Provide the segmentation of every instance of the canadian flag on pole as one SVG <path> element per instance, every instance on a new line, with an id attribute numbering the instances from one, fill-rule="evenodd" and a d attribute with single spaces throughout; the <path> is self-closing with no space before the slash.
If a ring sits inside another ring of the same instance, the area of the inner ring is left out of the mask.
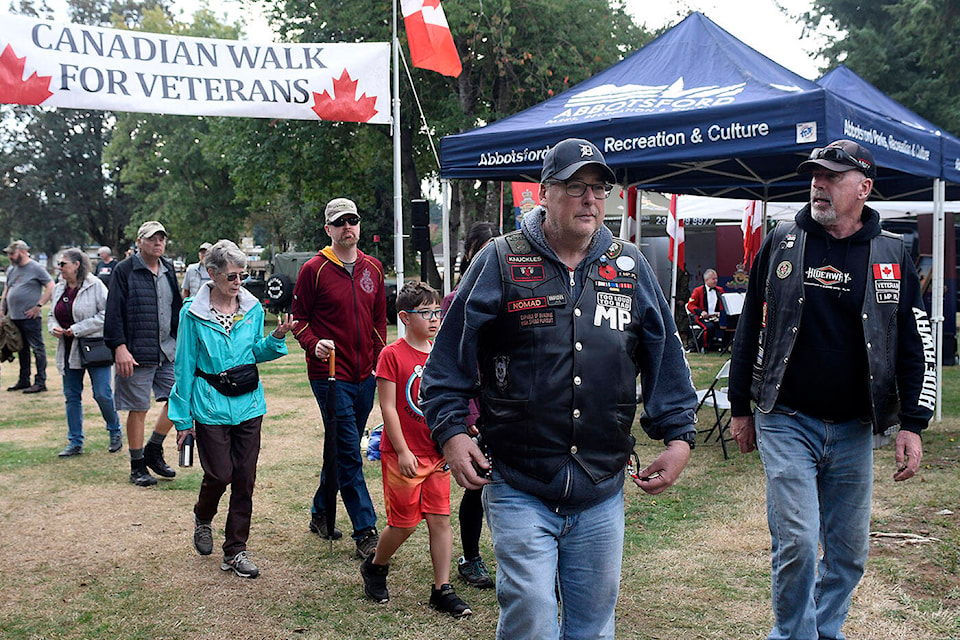
<path id="1" fill-rule="evenodd" d="M 741 224 L 744 239 L 743 243 L 744 253 L 743 265 L 746 270 L 750 269 L 753 260 L 756 256 L 760 248 L 762 241 L 762 209 L 758 209 L 757 205 L 757 201 L 749 201 L 745 207 L 743 218 Z"/>
<path id="2" fill-rule="evenodd" d="M 432 70 L 447 76 L 458 77 L 462 71 L 462 65 L 447 21 L 439 0 L 401 0 L 402 12 L 411 54 L 412 62 L 415 67 Z"/>
<path id="3" fill-rule="evenodd" d="M 684 231 L 683 220 L 678 218 L 677 211 L 677 202 L 678 196 L 674 194 L 671 198 L 669 209 L 669 216 L 667 221 L 666 230 L 669 237 L 670 237 L 668 258 L 673 262 L 676 255 L 676 264 L 678 269 L 684 269 Z"/>

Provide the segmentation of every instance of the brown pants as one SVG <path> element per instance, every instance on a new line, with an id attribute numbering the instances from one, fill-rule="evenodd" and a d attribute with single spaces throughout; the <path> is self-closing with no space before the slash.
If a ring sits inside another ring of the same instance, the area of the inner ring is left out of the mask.
<path id="1" fill-rule="evenodd" d="M 257 463 L 260 447 L 262 415 L 235 425 L 208 425 L 196 423 L 197 450 L 204 473 L 194 513 L 199 520 L 210 521 L 216 515 L 220 499 L 229 484 L 231 488 L 228 512 L 225 525 L 224 556 L 231 557 L 246 549 L 252 513 L 252 496 L 255 483 Z"/>

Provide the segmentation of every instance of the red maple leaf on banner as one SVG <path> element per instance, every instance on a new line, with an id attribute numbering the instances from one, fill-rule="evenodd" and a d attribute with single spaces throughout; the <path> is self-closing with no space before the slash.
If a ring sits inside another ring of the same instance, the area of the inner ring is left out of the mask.
<path id="1" fill-rule="evenodd" d="M 0 103 L 28 105 L 38 105 L 54 94 L 48 90 L 52 76 L 39 76 L 34 71 L 27 80 L 23 80 L 26 57 L 18 58 L 10 45 L 8 43 L 0 56 Z"/>
<path id="2" fill-rule="evenodd" d="M 365 93 L 358 98 L 356 97 L 357 81 L 351 79 L 345 68 L 340 77 L 333 81 L 334 98 L 326 90 L 321 94 L 313 93 L 315 102 L 312 109 L 321 119 L 327 120 L 365 123 L 378 113 L 375 108 L 376 98 L 366 97 Z"/>

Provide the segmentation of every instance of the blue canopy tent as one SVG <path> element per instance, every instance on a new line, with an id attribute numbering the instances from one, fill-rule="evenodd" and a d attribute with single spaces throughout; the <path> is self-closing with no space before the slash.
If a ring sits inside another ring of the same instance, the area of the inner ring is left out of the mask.
<path id="1" fill-rule="evenodd" d="M 441 139 L 441 177 L 498 180 L 537 180 L 544 153 L 558 141 L 571 136 L 587 138 L 599 146 L 622 184 L 636 184 L 645 189 L 716 196 L 774 200 L 804 200 L 809 184 L 794 172 L 798 163 L 813 148 L 862 129 L 861 141 L 873 151 L 880 166 L 875 199 L 932 199 L 934 179 L 941 175 L 941 141 L 935 132 L 871 109 L 789 71 L 733 37 L 702 14 L 695 12 L 669 31 L 625 59 L 563 93 L 522 112 L 473 130 Z M 898 151 L 904 145 L 911 153 Z"/>
<path id="2" fill-rule="evenodd" d="M 852 138 L 871 149 L 879 166 L 873 199 L 939 200 L 941 213 L 946 190 L 942 177 L 960 183 L 960 141 L 942 135 L 936 129 L 845 69 L 814 83 L 793 73 L 735 38 L 697 11 L 652 42 L 620 62 L 568 90 L 522 112 L 473 130 L 441 139 L 441 178 L 538 181 L 543 157 L 551 146 L 568 137 L 588 138 L 601 149 L 621 183 L 655 191 L 764 200 L 806 200 L 810 180 L 795 173 L 796 166 L 814 148 L 839 138 Z M 951 174 L 946 174 L 945 147 L 953 154 Z"/>

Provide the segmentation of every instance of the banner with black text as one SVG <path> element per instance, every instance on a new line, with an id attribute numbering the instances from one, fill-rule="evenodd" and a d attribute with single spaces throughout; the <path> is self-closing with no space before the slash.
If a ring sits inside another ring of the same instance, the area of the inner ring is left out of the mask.
<path id="1" fill-rule="evenodd" d="M 148 113 L 344 121 L 380 124 L 390 123 L 389 43 L 332 43 L 316 44 L 260 43 L 168 35 L 58 23 L 16 15 L 0 14 L 4 22 L 0 43 L 0 103 Z"/>

